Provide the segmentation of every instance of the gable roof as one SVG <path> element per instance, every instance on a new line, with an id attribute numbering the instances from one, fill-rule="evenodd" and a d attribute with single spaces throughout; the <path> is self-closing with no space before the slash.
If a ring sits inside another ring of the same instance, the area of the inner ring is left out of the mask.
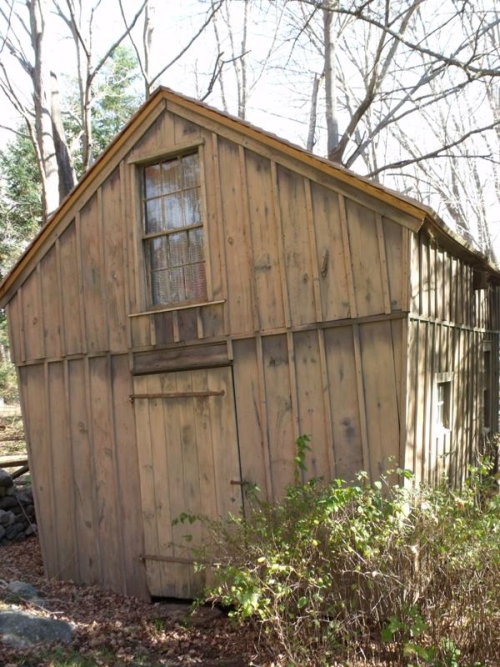
<path id="1" fill-rule="evenodd" d="M 53 237 L 58 224 L 82 194 L 87 191 L 106 169 L 113 165 L 113 160 L 127 144 L 146 119 L 161 112 L 169 103 L 179 106 L 244 137 L 264 145 L 278 155 L 282 154 L 318 171 L 331 178 L 400 211 L 414 219 L 411 229 L 418 231 L 423 225 L 446 248 L 453 254 L 462 257 L 479 269 L 487 273 L 494 282 L 500 282 L 500 270 L 488 259 L 453 231 L 428 207 L 413 199 L 379 184 L 340 165 L 313 154 L 296 145 L 240 119 L 164 87 L 159 87 L 148 98 L 93 165 L 87 171 L 31 243 L 0 285 L 0 308 L 8 303 L 48 240 Z"/>

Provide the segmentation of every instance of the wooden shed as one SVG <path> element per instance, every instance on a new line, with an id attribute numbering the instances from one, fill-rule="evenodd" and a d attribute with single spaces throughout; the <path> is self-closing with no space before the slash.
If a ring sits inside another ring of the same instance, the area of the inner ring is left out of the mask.
<path id="1" fill-rule="evenodd" d="M 190 549 L 180 546 L 185 528 L 171 523 L 183 511 L 217 516 L 240 511 L 244 482 L 256 483 L 268 498 L 278 498 L 293 477 L 294 441 L 300 433 L 312 436 L 312 451 L 307 460 L 308 475 L 349 479 L 362 468 L 376 478 L 392 458 L 424 480 L 435 481 L 444 472 L 458 485 L 484 435 L 498 429 L 499 273 L 486 259 L 460 241 L 429 209 L 239 120 L 163 88 L 154 93 L 68 197 L 0 286 L 0 303 L 7 311 L 13 360 L 17 366 L 46 574 L 141 596 L 190 596 L 200 584 Z"/>

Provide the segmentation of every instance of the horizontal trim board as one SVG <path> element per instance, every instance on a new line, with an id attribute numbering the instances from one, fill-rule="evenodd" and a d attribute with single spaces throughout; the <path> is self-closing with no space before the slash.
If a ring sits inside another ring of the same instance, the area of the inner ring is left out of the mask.
<path id="1" fill-rule="evenodd" d="M 211 561 L 206 560 L 194 557 L 190 559 L 189 558 L 175 557 L 164 556 L 158 555 L 140 555 L 140 561 L 144 563 L 147 561 L 163 562 L 168 563 L 178 563 L 183 564 L 190 565 L 194 566 L 195 563 L 204 564 L 211 564 Z"/>
<path id="2" fill-rule="evenodd" d="M 500 334 L 500 330 L 488 329 L 484 328 L 472 327 L 451 322 L 452 321 L 445 321 L 418 315 L 410 314 L 409 317 L 410 321 L 414 321 L 426 323 L 434 324 L 460 330 L 472 332 L 481 333 L 492 334 L 497 336 Z"/>
<path id="3" fill-rule="evenodd" d="M 169 148 L 148 153 L 143 156 L 140 156 L 136 158 L 131 158 L 127 160 L 127 164 L 134 164 L 140 166 L 144 165 L 144 166 L 170 158 L 182 155 L 198 148 L 205 143 L 204 137 L 197 140 L 178 144 Z"/>
<path id="4" fill-rule="evenodd" d="M 213 345 L 182 347 L 135 353 L 132 359 L 132 374 L 137 375 L 164 372 L 221 366 L 229 365 L 230 361 L 228 356 L 226 343 Z"/>

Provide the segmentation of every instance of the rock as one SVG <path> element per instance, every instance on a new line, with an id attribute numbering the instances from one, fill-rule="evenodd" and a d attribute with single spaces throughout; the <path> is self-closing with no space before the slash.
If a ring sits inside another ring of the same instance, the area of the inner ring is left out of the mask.
<path id="1" fill-rule="evenodd" d="M 3 488 L 7 489 L 14 486 L 14 482 L 12 478 L 5 470 L 1 469 L 0 470 L 0 487 Z"/>
<path id="2" fill-rule="evenodd" d="M 29 599 L 38 598 L 38 592 L 33 586 L 28 583 L 21 581 L 12 581 L 7 585 L 7 589 L 14 594 L 18 595 L 24 599 Z"/>
<path id="3" fill-rule="evenodd" d="M 3 537 L 4 537 L 6 532 L 5 528 L 1 525 L 0 526 L 0 543 Z"/>
<path id="4" fill-rule="evenodd" d="M 23 530 L 22 527 L 17 524 L 13 524 L 7 528 L 5 536 L 7 539 L 12 540 Z"/>
<path id="5" fill-rule="evenodd" d="M 11 509 L 16 506 L 18 505 L 16 498 L 11 496 L 5 496 L 1 498 L 0 499 L 0 509 L 6 510 Z"/>
<path id="6" fill-rule="evenodd" d="M 23 491 L 25 492 L 18 492 L 16 495 L 17 499 L 21 505 L 26 506 L 32 505 L 33 501 L 32 494 L 28 494 L 30 493 Z"/>
<path id="7" fill-rule="evenodd" d="M 31 524 L 24 532 L 25 537 L 29 537 L 37 534 L 37 527 L 35 524 Z"/>
<path id="8" fill-rule="evenodd" d="M 6 488 L 5 489 L 5 495 L 8 496 L 15 496 L 16 492 L 16 489 L 14 485 L 11 486 Z"/>
<path id="9" fill-rule="evenodd" d="M 67 643 L 72 640 L 72 629 L 70 625 L 63 621 L 36 617 L 28 613 L 8 611 L 6 612 L 0 612 L 0 639 L 7 644 L 19 648 L 26 648 L 35 644 L 52 642 Z"/>
<path id="10" fill-rule="evenodd" d="M 10 511 L 7 511 L 0 509 L 0 525 L 4 526 L 5 527 L 10 526 L 14 523 L 16 518 L 14 513 Z"/>

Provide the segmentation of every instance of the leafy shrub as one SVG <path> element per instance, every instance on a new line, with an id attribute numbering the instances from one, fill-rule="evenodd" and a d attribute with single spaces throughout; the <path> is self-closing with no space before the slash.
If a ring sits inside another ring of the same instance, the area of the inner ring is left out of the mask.
<path id="1" fill-rule="evenodd" d="M 481 493 L 482 478 L 488 470 L 488 461 L 472 471 L 467 487 L 459 493 L 446 488 L 415 487 L 409 472 L 396 471 L 403 484 L 383 480 L 371 484 L 364 472 L 350 486 L 339 480 L 327 484 L 318 479 L 305 483 L 299 482 L 309 438 L 302 436 L 297 442 L 295 484 L 288 486 L 284 499 L 274 505 L 260 499 L 255 491 L 250 494 L 252 509 L 246 516 L 215 522 L 202 519 L 212 538 L 211 550 L 218 555 L 214 567 L 215 583 L 206 596 L 232 608 L 236 619 L 251 618 L 260 625 L 263 645 L 291 665 L 330 665 L 335 658 L 366 654 L 378 646 L 378 653 L 402 664 L 441 667 L 477 666 L 497 657 L 495 647 L 500 646 L 500 496 Z"/>

